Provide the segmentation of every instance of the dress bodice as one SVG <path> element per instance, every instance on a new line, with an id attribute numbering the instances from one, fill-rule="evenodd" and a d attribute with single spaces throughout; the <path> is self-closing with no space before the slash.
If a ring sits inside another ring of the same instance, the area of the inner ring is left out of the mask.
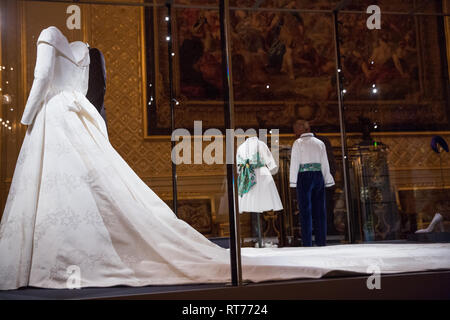
<path id="1" fill-rule="evenodd" d="M 268 167 L 269 170 L 274 170 L 277 166 L 272 154 L 267 145 L 267 144 L 260 140 L 256 137 L 250 137 L 242 144 L 238 148 L 236 154 L 236 160 L 238 165 L 244 163 L 248 160 L 252 164 L 261 163 Z"/>
<path id="2" fill-rule="evenodd" d="M 56 31 L 57 41 L 49 44 L 55 47 L 54 67 L 53 76 L 50 80 L 49 90 L 49 94 L 56 93 L 63 90 L 78 91 L 84 95 L 88 92 L 89 70 L 89 65 L 90 61 L 89 54 L 89 49 L 86 44 L 80 41 L 76 41 L 69 43 L 63 34 L 55 27 L 46 28 L 41 34 L 44 41 L 47 36 L 43 33 L 50 28 L 57 29 L 51 32 Z"/>
<path id="3" fill-rule="evenodd" d="M 54 96 L 64 91 L 76 93 L 85 96 L 88 90 L 89 72 L 90 59 L 88 46 L 84 43 L 80 41 L 69 43 L 67 39 L 58 28 L 52 26 L 43 30 L 40 35 L 37 42 L 37 55 L 33 83 L 21 122 L 23 124 L 30 125 L 43 104 Z"/>

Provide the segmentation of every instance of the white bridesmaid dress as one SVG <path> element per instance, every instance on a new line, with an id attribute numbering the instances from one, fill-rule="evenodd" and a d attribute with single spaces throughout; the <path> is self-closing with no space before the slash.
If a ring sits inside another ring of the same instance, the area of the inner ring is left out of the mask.
<path id="1" fill-rule="evenodd" d="M 256 163 L 257 155 L 259 155 L 259 159 L 262 163 L 262 167 L 256 168 L 254 169 L 255 175 L 255 185 L 252 186 L 248 192 L 239 197 L 239 212 L 261 213 L 268 211 L 278 211 L 283 210 L 282 203 L 277 188 L 273 179 L 272 174 L 277 167 L 276 163 L 271 152 L 266 144 L 257 137 L 251 137 L 238 147 L 236 155 L 238 168 L 239 170 L 239 164 L 245 163 L 247 160 L 250 163 Z"/>

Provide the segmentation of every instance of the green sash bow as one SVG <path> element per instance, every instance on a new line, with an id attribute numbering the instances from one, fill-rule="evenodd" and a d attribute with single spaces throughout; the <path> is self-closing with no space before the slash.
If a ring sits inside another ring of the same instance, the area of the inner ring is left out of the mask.
<path id="1" fill-rule="evenodd" d="M 256 178 L 255 169 L 265 166 L 264 162 L 260 158 L 259 151 L 253 158 L 257 159 L 247 159 L 245 160 L 241 158 L 238 159 L 238 193 L 241 198 L 244 194 L 249 192 L 252 187 L 256 184 Z"/>

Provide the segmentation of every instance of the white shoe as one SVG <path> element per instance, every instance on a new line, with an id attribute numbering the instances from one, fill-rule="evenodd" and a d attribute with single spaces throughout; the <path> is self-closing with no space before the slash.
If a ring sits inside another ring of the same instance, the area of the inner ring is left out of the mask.
<path id="1" fill-rule="evenodd" d="M 270 242 L 266 242 L 265 244 L 264 242 L 264 247 L 267 248 L 277 248 L 278 246 L 277 244 Z"/>
<path id="2" fill-rule="evenodd" d="M 445 231 L 444 230 L 443 222 L 443 218 L 441 214 L 440 213 L 436 213 L 429 226 L 425 229 L 421 229 L 416 231 L 415 233 L 417 234 L 424 233 L 428 233 L 433 232 L 434 229 L 437 224 L 439 224 L 441 232 Z"/>

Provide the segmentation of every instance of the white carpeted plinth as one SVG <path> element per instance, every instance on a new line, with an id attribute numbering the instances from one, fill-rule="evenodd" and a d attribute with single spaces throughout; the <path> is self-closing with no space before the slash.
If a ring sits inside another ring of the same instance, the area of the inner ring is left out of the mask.
<path id="1" fill-rule="evenodd" d="M 450 270 L 450 243 L 428 244 L 383 244 L 376 243 L 372 244 L 338 245 L 325 247 L 273 248 L 242 248 L 243 280 L 258 282 L 272 280 L 284 280 L 298 278 L 322 278 L 332 271 L 333 275 L 353 273 L 362 274 L 373 274 L 377 269 L 383 274 L 401 273 L 436 270 Z"/>

